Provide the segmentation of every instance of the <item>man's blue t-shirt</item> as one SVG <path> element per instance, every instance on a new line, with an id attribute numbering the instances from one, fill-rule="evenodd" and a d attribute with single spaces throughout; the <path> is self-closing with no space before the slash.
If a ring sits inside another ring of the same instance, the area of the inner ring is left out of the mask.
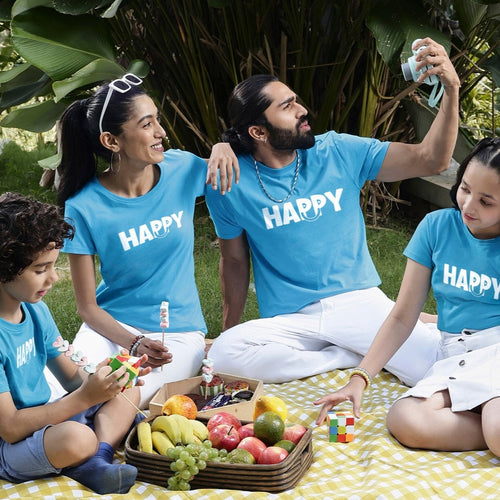
<path id="1" fill-rule="evenodd" d="M 160 331 L 160 306 L 162 301 L 168 301 L 170 325 L 166 331 L 206 331 L 195 281 L 193 252 L 194 244 L 194 228 L 193 221 L 196 198 L 204 194 L 207 166 L 204 160 L 190 153 L 178 150 L 168 150 L 164 155 L 164 161 L 160 163 L 160 179 L 152 190 L 140 197 L 127 198 L 116 195 L 103 187 L 95 177 L 80 191 L 65 203 L 65 217 L 76 226 L 74 240 L 66 240 L 63 251 L 67 253 L 91 255 L 98 255 L 102 277 L 96 293 L 98 304 L 117 320 L 129 325 L 150 331 Z"/>
<path id="2" fill-rule="evenodd" d="M 426 215 L 417 228 L 403 254 L 409 258 L 432 270 L 432 287 L 437 306 L 438 318 L 438 327 L 442 332 L 459 333 L 464 329 L 480 330 L 500 325 L 500 237 L 489 239 L 477 239 L 470 232 L 464 223 L 459 209 L 450 208 L 435 211 Z"/>
<path id="3" fill-rule="evenodd" d="M 240 169 L 240 182 L 223 196 L 212 190 L 207 190 L 206 199 L 219 238 L 232 239 L 245 232 L 251 249 L 253 270 L 260 315 L 266 317 L 294 312 L 315 301 L 328 296 L 380 285 L 380 280 L 368 251 L 363 213 L 360 207 L 360 191 L 366 181 L 375 179 L 383 162 L 389 144 L 377 140 L 337 133 L 332 131 L 316 137 L 316 144 L 312 148 L 298 151 L 300 158 L 299 174 L 292 196 L 283 203 L 277 203 L 268 198 L 260 186 L 252 155 L 243 155 L 238 158 Z M 294 161 L 289 165 L 277 170 L 258 163 L 259 172 L 266 190 L 277 200 L 285 198 L 293 183 L 296 165 Z"/>
<path id="4" fill-rule="evenodd" d="M 33 304 L 20 303 L 25 316 L 21 323 L 15 325 L 0 318 L 0 393 L 10 392 L 14 403 L 17 409 L 42 405 L 48 402 L 52 393 L 43 373 L 47 360 L 59 356 L 60 352 L 52 345 L 59 335 L 58 329 L 46 304 L 41 301 Z"/>

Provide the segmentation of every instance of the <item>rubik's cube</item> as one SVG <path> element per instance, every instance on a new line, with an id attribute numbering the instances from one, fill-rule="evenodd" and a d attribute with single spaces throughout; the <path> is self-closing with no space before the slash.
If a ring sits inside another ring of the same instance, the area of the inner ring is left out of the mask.
<path id="1" fill-rule="evenodd" d="M 117 354 L 112 357 L 109 364 L 112 368 L 112 372 L 116 370 L 122 366 L 126 366 L 126 370 L 129 374 L 129 381 L 124 389 L 132 387 L 134 385 L 135 381 L 139 374 L 139 367 L 141 363 L 140 358 L 133 357 L 126 355 Z"/>
<path id="2" fill-rule="evenodd" d="M 352 442 L 354 439 L 354 417 L 352 413 L 343 411 L 329 411 L 326 420 L 329 433 L 329 442 Z"/>

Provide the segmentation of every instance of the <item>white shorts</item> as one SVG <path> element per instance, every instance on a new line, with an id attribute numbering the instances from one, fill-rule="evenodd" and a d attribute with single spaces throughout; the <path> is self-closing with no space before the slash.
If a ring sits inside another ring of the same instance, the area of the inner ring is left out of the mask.
<path id="1" fill-rule="evenodd" d="M 436 363 L 416 386 L 406 392 L 400 399 L 408 396 L 427 398 L 442 390 L 448 390 L 451 400 L 451 411 L 461 411 L 470 410 L 493 398 L 500 397 L 500 372 L 498 368 L 500 364 L 500 326 L 480 331 L 465 330 L 460 334 L 450 334 L 442 331 L 442 345 L 444 358 Z"/>
<path id="2" fill-rule="evenodd" d="M 214 342 L 208 354 L 214 360 L 214 366 L 219 371 L 246 377 L 262 379 L 265 383 L 279 383 L 333 370 L 356 366 L 367 352 L 379 328 L 395 304 L 378 287 L 370 289 L 348 292 L 317 301 L 295 313 L 249 321 L 224 331 Z M 434 324 L 425 325 L 419 321 L 412 334 L 385 367 L 407 385 L 414 385 L 440 357 L 439 347 L 440 337 Z"/>

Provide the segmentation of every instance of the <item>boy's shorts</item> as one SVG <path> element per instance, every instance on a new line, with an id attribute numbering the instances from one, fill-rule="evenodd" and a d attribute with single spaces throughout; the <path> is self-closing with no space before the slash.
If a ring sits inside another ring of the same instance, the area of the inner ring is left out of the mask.
<path id="1" fill-rule="evenodd" d="M 49 425 L 37 431 L 32 435 L 25 439 L 13 444 L 8 443 L 0 438 L 0 477 L 16 483 L 56 474 L 60 474 L 61 470 L 53 467 L 46 456 L 43 444 L 44 431 L 51 425 Z M 76 421 L 93 428 L 93 422 L 95 414 L 103 404 L 99 404 L 88 409 L 81 413 L 76 415 L 68 420 Z"/>

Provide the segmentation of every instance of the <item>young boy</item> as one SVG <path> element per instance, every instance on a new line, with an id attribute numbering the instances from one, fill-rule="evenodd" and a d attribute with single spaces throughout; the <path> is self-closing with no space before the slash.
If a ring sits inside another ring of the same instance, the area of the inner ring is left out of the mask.
<path id="1" fill-rule="evenodd" d="M 113 464 L 114 449 L 118 446 L 134 421 L 136 409 L 119 394 L 128 381 L 124 366 L 112 373 L 108 358 L 101 362 L 91 376 L 53 345 L 59 335 L 55 322 L 42 300 L 58 277 L 54 267 L 65 238 L 71 238 L 74 230 L 59 213 L 56 207 L 12 193 L 0 195 L 0 477 L 13 482 L 20 482 L 61 473 L 100 493 L 127 493 L 136 480 L 137 468 L 127 464 Z M 43 373 L 46 365 L 69 393 L 64 397 L 49 404 L 50 390 Z M 139 404 L 139 388 L 133 387 L 126 390 L 126 396 L 135 404 Z M 148 368 L 140 373 L 147 374 Z"/>

